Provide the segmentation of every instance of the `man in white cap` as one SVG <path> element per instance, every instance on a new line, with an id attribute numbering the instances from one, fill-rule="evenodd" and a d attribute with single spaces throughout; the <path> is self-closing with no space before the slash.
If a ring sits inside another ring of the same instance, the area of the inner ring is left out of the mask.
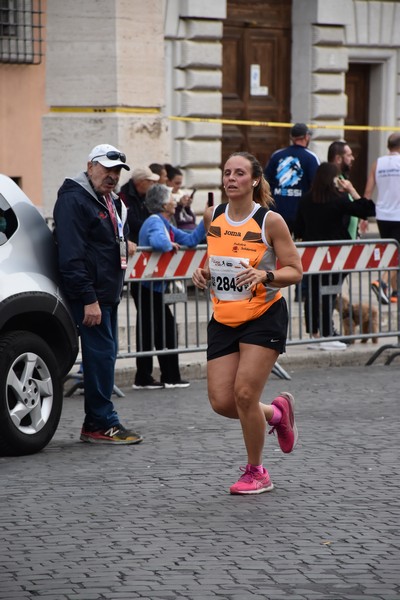
<path id="1" fill-rule="evenodd" d="M 160 177 L 157 173 L 152 172 L 150 168 L 146 166 L 143 166 L 134 168 L 130 179 L 126 184 L 121 187 L 120 196 L 126 205 L 128 209 L 129 239 L 138 244 L 138 239 L 139 231 L 143 223 L 150 215 L 144 203 L 145 197 L 147 192 L 154 183 L 158 182 Z"/>
<path id="2" fill-rule="evenodd" d="M 128 255 L 135 251 L 135 245 L 128 242 L 127 210 L 114 191 L 119 182 L 121 169 L 130 170 L 124 153 L 109 144 L 101 144 L 93 148 L 88 157 L 87 169 L 74 178 L 67 178 L 60 188 L 54 210 L 55 234 L 58 246 L 59 270 L 63 287 L 80 334 L 84 377 L 85 413 L 80 439 L 85 442 L 109 444 L 134 444 L 142 441 L 142 436 L 122 426 L 111 399 L 114 386 L 114 375 L 117 346 L 117 310 L 121 295 Z"/>

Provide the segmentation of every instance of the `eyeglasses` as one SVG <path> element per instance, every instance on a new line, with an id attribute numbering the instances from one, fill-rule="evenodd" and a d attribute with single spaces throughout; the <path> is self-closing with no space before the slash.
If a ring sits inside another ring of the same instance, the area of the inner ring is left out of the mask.
<path id="1" fill-rule="evenodd" d="M 114 161 L 119 160 L 124 163 L 126 163 L 126 154 L 115 151 L 109 151 L 109 152 L 99 155 L 96 156 L 91 159 L 91 162 L 94 162 L 97 158 L 105 156 L 107 159 L 112 160 Z"/>

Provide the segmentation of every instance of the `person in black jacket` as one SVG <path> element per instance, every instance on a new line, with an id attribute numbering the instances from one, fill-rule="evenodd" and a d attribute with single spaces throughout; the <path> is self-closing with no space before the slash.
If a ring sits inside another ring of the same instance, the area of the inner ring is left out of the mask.
<path id="1" fill-rule="evenodd" d="M 137 244 L 138 240 L 139 231 L 143 223 L 150 215 L 145 205 L 145 201 L 146 193 L 154 183 L 159 182 L 160 176 L 152 171 L 149 167 L 136 167 L 133 171 L 130 180 L 125 184 L 121 188 L 119 195 L 127 207 L 128 211 L 129 239 Z"/>
<path id="2" fill-rule="evenodd" d="M 122 426 L 111 399 L 114 386 L 114 373 L 117 348 L 117 310 L 121 295 L 128 255 L 135 251 L 136 246 L 128 241 L 127 210 L 114 191 L 119 181 L 122 168 L 129 170 L 124 154 L 111 145 L 101 144 L 92 149 L 88 157 L 87 170 L 73 179 L 67 178 L 60 188 L 54 209 L 55 235 L 58 247 L 58 257 L 61 282 L 80 333 L 84 379 L 85 416 L 80 439 L 86 442 L 113 444 L 133 444 L 142 441 L 142 436 Z"/>
<path id="3" fill-rule="evenodd" d="M 339 172 L 337 166 L 332 163 L 324 162 L 318 168 L 311 189 L 300 201 L 294 228 L 295 239 L 305 241 L 349 240 L 351 237 L 343 217 L 348 214 L 363 219 L 375 215 L 375 205 L 372 200 L 361 198 L 349 180 L 339 178 Z M 305 310 L 306 330 L 312 337 L 317 337 L 319 333 L 324 337 L 333 336 L 332 316 L 336 294 L 323 294 L 322 299 L 322 323 L 319 322 L 319 308 L 320 286 L 337 286 L 343 277 L 341 273 L 329 273 L 321 275 L 312 275 L 310 284 L 311 294 L 307 294 L 305 302 Z M 321 349 L 334 350 L 346 349 L 346 345 L 339 341 L 334 341 L 319 345 Z"/>

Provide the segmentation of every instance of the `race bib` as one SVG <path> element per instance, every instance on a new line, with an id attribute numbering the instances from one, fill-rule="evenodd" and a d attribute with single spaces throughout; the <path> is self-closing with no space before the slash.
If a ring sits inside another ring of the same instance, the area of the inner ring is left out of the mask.
<path id="1" fill-rule="evenodd" d="M 240 262 L 244 262 L 248 267 L 249 259 L 242 259 L 234 257 L 214 256 L 209 256 L 209 265 L 211 277 L 211 290 L 214 296 L 220 300 L 231 301 L 247 299 L 252 297 L 252 293 L 248 286 L 238 286 L 236 283 L 236 275 L 245 268 Z"/>

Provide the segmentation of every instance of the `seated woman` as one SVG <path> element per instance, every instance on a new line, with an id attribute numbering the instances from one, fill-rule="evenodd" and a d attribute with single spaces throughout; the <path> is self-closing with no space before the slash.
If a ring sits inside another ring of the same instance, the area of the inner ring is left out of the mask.
<path id="1" fill-rule="evenodd" d="M 344 217 L 348 215 L 365 219 L 375 215 L 375 205 L 372 200 L 361 198 L 349 180 L 339 179 L 337 166 L 332 163 L 324 162 L 318 168 L 310 192 L 304 195 L 300 201 L 294 229 L 295 239 L 307 241 L 351 240 Z M 310 288 L 305 300 L 305 313 L 306 331 L 313 337 L 318 337 L 319 332 L 322 337 L 329 337 L 333 335 L 332 318 L 336 294 L 322 294 L 321 309 L 321 324 L 320 320 L 320 286 L 337 286 L 343 279 L 343 275 L 339 273 L 320 274 L 310 275 Z M 343 342 L 337 341 L 320 343 L 320 349 L 333 350 L 343 350 L 347 347 Z M 350 200 L 350 195 L 354 201 Z"/>
<path id="2" fill-rule="evenodd" d="M 175 213 L 176 203 L 171 194 L 171 190 L 165 185 L 155 184 L 148 191 L 146 195 L 145 204 L 150 214 L 143 224 L 139 232 L 139 245 L 145 247 L 151 246 L 155 251 L 166 252 L 179 249 L 181 245 L 192 247 L 197 245 L 205 237 L 205 231 L 203 219 L 191 233 L 185 232 L 171 225 L 170 218 Z M 141 310 L 137 315 L 137 349 L 143 351 L 152 350 L 152 324 L 154 328 L 154 345 L 157 350 L 165 348 L 172 349 L 177 347 L 176 323 L 175 318 L 169 306 L 163 302 L 163 295 L 168 284 L 162 280 L 153 282 L 141 282 L 140 286 L 139 303 Z M 190 386 L 189 382 L 182 380 L 179 367 L 179 357 L 177 353 L 158 355 L 161 374 L 161 383 L 167 388 L 182 388 Z M 137 367 L 134 388 L 148 387 L 148 382 L 153 382 L 152 371 L 152 356 L 138 357 L 136 361 Z"/>

